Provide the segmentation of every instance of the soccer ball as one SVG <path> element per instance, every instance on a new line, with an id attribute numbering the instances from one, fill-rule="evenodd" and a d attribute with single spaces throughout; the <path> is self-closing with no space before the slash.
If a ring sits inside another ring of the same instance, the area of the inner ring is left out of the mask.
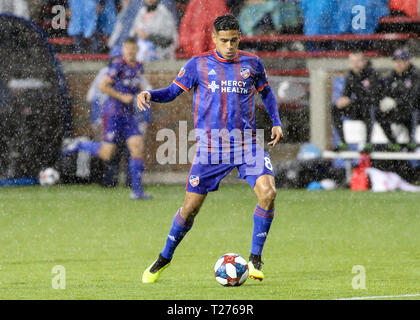
<path id="1" fill-rule="evenodd" d="M 39 181 L 40 185 L 44 186 L 48 186 L 56 184 L 59 180 L 60 176 L 58 171 L 53 168 L 48 168 L 41 170 L 41 171 L 39 175 Z"/>
<path id="2" fill-rule="evenodd" d="M 214 268 L 216 281 L 220 284 L 224 286 L 239 286 L 243 284 L 247 280 L 248 276 L 248 268 L 247 261 L 241 256 L 237 254 L 233 253 L 227 253 L 218 258 Z"/>

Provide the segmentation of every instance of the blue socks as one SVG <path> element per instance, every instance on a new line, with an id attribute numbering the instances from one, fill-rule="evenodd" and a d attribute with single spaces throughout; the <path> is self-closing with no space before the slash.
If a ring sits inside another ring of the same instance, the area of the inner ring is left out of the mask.
<path id="1" fill-rule="evenodd" d="M 172 226 L 169 233 L 165 246 L 161 254 L 164 258 L 169 260 L 173 258 L 172 257 L 176 248 L 186 234 L 191 228 L 193 224 L 193 221 L 189 222 L 184 221 L 180 215 L 182 208 L 180 208 L 177 212 L 174 217 Z"/>
<path id="2" fill-rule="evenodd" d="M 274 209 L 268 211 L 261 208 L 257 205 L 253 215 L 253 219 L 254 223 L 253 230 L 252 242 L 251 253 L 255 255 L 261 255 L 274 215 Z"/>
<path id="3" fill-rule="evenodd" d="M 78 150 L 84 151 L 94 156 L 98 156 L 99 151 L 102 145 L 102 143 L 100 142 L 90 141 L 86 141 L 84 142 L 80 142 L 78 146 Z"/>
<path id="4" fill-rule="evenodd" d="M 132 188 L 133 192 L 137 195 L 143 194 L 144 192 L 142 186 L 142 176 L 144 169 L 144 165 L 142 160 L 138 158 L 131 158 L 130 156 L 129 163 L 129 170 L 131 178 Z"/>
<path id="5" fill-rule="evenodd" d="M 269 231 L 274 215 L 274 210 L 264 210 L 257 205 L 253 217 L 254 223 L 253 232 L 251 253 L 255 255 L 261 255 Z M 184 221 L 180 214 L 182 208 L 180 208 L 174 216 L 173 223 L 167 238 L 165 246 L 161 253 L 162 256 L 166 259 L 171 260 L 176 248 L 190 229 L 191 229 L 194 221 Z"/>

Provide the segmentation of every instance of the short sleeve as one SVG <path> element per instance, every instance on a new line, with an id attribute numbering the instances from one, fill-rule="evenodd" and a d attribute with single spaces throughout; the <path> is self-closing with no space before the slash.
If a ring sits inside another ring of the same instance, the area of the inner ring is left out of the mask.
<path id="1" fill-rule="evenodd" d="M 187 62 L 185 66 L 181 68 L 176 78 L 173 82 L 184 90 L 184 91 L 188 91 L 197 84 L 197 75 L 196 60 L 197 59 L 193 58 Z"/>
<path id="2" fill-rule="evenodd" d="M 257 91 L 262 91 L 269 83 L 269 81 L 267 77 L 265 69 L 260 59 L 257 59 L 257 62 L 255 72 L 255 87 Z"/>
<path id="3" fill-rule="evenodd" d="M 107 70 L 106 76 L 107 76 L 113 80 L 114 82 L 118 79 L 118 75 L 120 71 L 121 67 L 121 64 L 118 62 L 114 62 L 116 63 L 112 63 L 108 68 L 108 72 Z"/>
<path id="4" fill-rule="evenodd" d="M 142 63 L 137 63 L 137 67 L 136 69 L 138 73 L 143 74 L 144 74 L 144 67 Z"/>

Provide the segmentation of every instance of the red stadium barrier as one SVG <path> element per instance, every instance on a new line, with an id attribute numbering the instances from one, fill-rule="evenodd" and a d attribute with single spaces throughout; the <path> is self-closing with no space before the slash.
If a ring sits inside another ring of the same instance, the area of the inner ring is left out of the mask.
<path id="1" fill-rule="evenodd" d="M 352 51 L 328 51 L 310 52 L 304 51 L 300 52 L 296 51 L 282 52 L 276 52 L 260 51 L 258 52 L 252 52 L 256 55 L 262 58 L 298 58 L 302 59 L 311 58 L 323 58 L 328 57 L 335 58 L 348 57 Z M 389 54 L 376 51 L 368 51 L 363 53 L 369 57 L 386 56 Z M 189 59 L 190 57 L 189 55 L 182 53 L 176 53 L 176 59 Z"/>
<path id="2" fill-rule="evenodd" d="M 380 33 L 376 34 L 365 34 L 361 35 L 351 34 L 329 35 L 316 35 L 312 36 L 298 35 L 282 35 L 241 37 L 241 42 L 245 43 L 260 42 L 280 42 L 303 41 L 313 41 L 317 42 L 328 41 L 369 41 L 367 40 L 380 41 L 382 40 L 387 41 L 391 41 L 415 39 L 419 39 L 420 35 L 412 33 Z M 50 43 L 59 45 L 64 44 L 68 45 L 73 43 L 73 38 L 67 37 L 57 37 L 55 38 L 50 38 Z"/>
<path id="3" fill-rule="evenodd" d="M 325 42 L 330 41 L 397 41 L 413 39 L 419 39 L 420 35 L 412 33 L 380 33 L 376 34 L 358 35 L 352 34 L 330 35 L 317 35 L 313 36 L 297 35 L 284 35 L 262 36 L 243 37 L 241 40 L 242 43 L 258 43 L 265 42 L 269 43 L 280 42 L 303 41 Z M 352 52 L 348 51 L 330 51 L 314 52 L 304 51 L 300 52 L 296 51 L 260 51 L 254 53 L 260 57 L 265 58 L 300 58 L 304 59 L 308 58 L 339 57 L 346 57 Z M 108 59 L 107 55 L 101 54 L 90 55 L 88 54 L 83 55 L 77 54 L 59 54 L 60 60 L 99 60 Z M 69 37 L 56 37 L 49 39 L 50 43 L 56 45 L 73 45 L 73 38 Z M 369 57 L 386 56 L 387 53 L 375 51 L 368 51 L 364 53 Z M 176 51 L 176 59 L 189 59 L 190 56 L 182 52 Z"/>
<path id="4" fill-rule="evenodd" d="M 313 41 L 317 42 L 328 41 L 366 41 L 370 40 L 377 41 L 383 40 L 388 41 L 398 40 L 419 39 L 420 37 L 419 35 L 412 33 L 377 33 L 375 34 L 363 34 L 359 35 L 353 34 L 325 35 L 315 35 L 311 36 L 301 35 L 284 35 L 262 36 L 242 37 L 240 42 L 278 42 L 301 41 Z"/>
<path id="5" fill-rule="evenodd" d="M 49 38 L 49 42 L 54 45 L 72 45 L 74 41 L 73 42 L 73 38 L 69 37 L 55 37 L 53 38 Z"/>
<path id="6" fill-rule="evenodd" d="M 270 69 L 272 70 L 267 70 L 267 74 L 269 75 L 280 76 L 305 76 L 305 77 L 309 76 L 309 70 L 305 69 Z"/>
<path id="7" fill-rule="evenodd" d="M 323 58 L 327 57 L 336 58 L 348 57 L 351 51 L 332 51 L 330 52 L 327 51 L 323 52 L 253 52 L 258 56 L 262 58 L 300 58 L 304 59 L 309 58 Z M 103 60 L 109 60 L 109 54 L 79 54 L 67 53 L 65 54 L 57 54 L 58 58 L 62 61 Z M 365 52 L 365 56 L 372 57 L 385 56 L 388 54 L 374 51 Z M 185 54 L 178 53 L 176 55 L 176 59 L 188 59 L 191 57 Z M 297 69 L 293 72 L 297 73 L 294 75 L 306 75 L 306 71 L 302 69 Z"/>
<path id="8" fill-rule="evenodd" d="M 85 61 L 104 60 L 108 60 L 109 58 L 109 54 L 76 54 L 71 53 L 67 54 L 58 54 L 57 57 L 62 61 Z"/>
<path id="9" fill-rule="evenodd" d="M 380 19 L 380 23 L 389 24 L 398 24 L 405 23 L 403 24 L 412 23 L 420 23 L 420 18 L 416 18 L 405 16 L 387 16 L 389 17 L 384 17 Z"/>

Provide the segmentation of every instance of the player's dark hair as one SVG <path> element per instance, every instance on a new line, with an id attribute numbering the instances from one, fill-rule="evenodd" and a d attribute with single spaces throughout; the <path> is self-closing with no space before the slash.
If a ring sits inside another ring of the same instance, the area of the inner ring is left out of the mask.
<path id="1" fill-rule="evenodd" d="M 240 31 L 240 27 L 239 23 L 237 19 L 234 15 L 230 14 L 226 14 L 216 18 L 214 21 L 214 30 L 216 33 L 220 31 L 222 31 L 235 30 Z"/>
<path id="2" fill-rule="evenodd" d="M 134 37 L 130 37 L 126 38 L 123 42 L 124 43 L 132 43 L 137 44 L 137 39 Z"/>

